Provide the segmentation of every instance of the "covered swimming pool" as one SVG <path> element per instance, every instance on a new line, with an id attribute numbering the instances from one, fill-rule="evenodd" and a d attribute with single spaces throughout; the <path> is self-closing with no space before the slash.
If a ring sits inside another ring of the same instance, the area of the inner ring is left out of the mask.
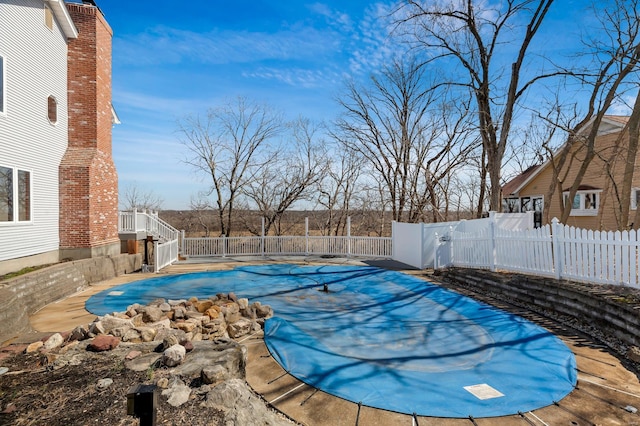
<path id="1" fill-rule="evenodd" d="M 241 297 L 271 305 L 276 314 L 265 323 L 265 342 L 271 354 L 291 375 L 308 384 L 338 397 L 368 406 L 403 413 L 439 417 L 495 417 L 525 412 L 553 404 L 573 390 L 577 379 L 575 358 L 569 349 L 553 334 L 530 322 L 410 275 L 369 266 L 303 266 L 287 264 L 273 264 L 257 266 L 243 266 L 232 270 L 164 276 L 135 282 L 107 290 L 92 297 L 86 303 L 87 310 L 98 315 L 124 310 L 132 303 L 147 303 L 158 298 L 172 299 L 201 298 L 232 291 Z"/>

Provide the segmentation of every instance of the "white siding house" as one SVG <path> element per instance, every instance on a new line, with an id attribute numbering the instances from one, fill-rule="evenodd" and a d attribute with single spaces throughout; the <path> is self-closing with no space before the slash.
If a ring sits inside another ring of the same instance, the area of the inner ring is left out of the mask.
<path id="1" fill-rule="evenodd" d="M 68 144 L 67 100 L 67 39 L 77 37 L 77 31 L 62 0 L 0 0 L 0 274 L 14 270 L 28 258 L 27 265 L 58 262 L 59 244 L 59 166 Z"/>

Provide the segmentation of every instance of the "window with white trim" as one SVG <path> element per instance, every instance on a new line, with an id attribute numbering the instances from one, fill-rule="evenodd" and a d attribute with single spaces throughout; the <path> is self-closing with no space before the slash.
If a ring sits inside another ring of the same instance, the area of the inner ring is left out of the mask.
<path id="1" fill-rule="evenodd" d="M 4 166 L 0 166 L 0 224 L 8 223 L 25 222 L 31 221 L 31 197 L 32 191 L 31 180 L 31 172 L 14 168 Z"/>
<path id="2" fill-rule="evenodd" d="M 570 207 L 571 209 L 570 216 L 596 216 L 598 213 L 600 197 L 600 191 L 589 190 L 585 191 L 577 191 L 572 202 L 569 202 L 569 191 L 563 193 L 565 208 Z"/>
<path id="3" fill-rule="evenodd" d="M 632 188 L 631 191 L 631 208 L 632 210 L 636 210 L 640 204 L 640 188 Z"/>

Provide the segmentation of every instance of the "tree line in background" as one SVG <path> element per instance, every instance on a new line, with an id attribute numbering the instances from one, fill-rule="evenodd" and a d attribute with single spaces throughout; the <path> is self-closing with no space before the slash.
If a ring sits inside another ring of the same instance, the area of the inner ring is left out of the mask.
<path id="1" fill-rule="evenodd" d="M 357 212 L 375 212 L 377 224 L 367 231 L 381 234 L 389 221 L 434 222 L 480 216 L 488 210 L 502 210 L 501 186 L 506 178 L 542 161 L 550 160 L 556 174 L 545 195 L 545 213 L 552 202 L 560 204 L 565 222 L 571 209 L 553 196 L 557 187 L 570 188 L 569 201 L 575 196 L 590 161 L 598 155 L 594 145 L 599 125 L 614 105 L 625 106 L 632 113 L 627 125 L 629 140 L 616 154 L 626 161 L 628 178 L 619 190 L 617 217 L 622 228 L 632 221 L 628 205 L 638 146 L 640 30 L 639 0 L 612 0 L 595 2 L 583 10 L 582 18 L 590 30 L 574 48 L 548 53 L 550 17 L 559 0 L 507 0 L 502 2 L 404 0 L 386 17 L 396 53 L 365 82 L 350 80 L 336 99 L 343 113 L 332 122 L 316 123 L 301 116 L 292 121 L 270 106 L 241 97 L 210 109 L 206 114 L 181 118 L 178 130 L 188 154 L 186 163 L 210 181 L 210 191 L 193 198 L 191 207 L 196 223 L 200 214 L 216 215 L 215 233 L 228 236 L 242 232 L 261 233 L 251 213 L 265 218 L 265 232 L 281 236 L 292 222 L 288 214 L 294 210 L 322 211 L 314 227 L 324 235 L 342 235 L 347 218 Z M 568 183 L 560 171 L 572 160 L 570 152 L 578 143 L 585 148 L 576 179 Z M 202 220 L 202 232 L 211 233 Z M 505 177 L 505 166 L 512 171 Z"/>

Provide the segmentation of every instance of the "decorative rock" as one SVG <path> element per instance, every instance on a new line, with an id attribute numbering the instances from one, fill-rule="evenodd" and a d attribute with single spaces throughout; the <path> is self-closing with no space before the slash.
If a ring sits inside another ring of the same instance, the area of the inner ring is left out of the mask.
<path id="1" fill-rule="evenodd" d="M 188 401 L 191 393 L 190 387 L 183 384 L 178 384 L 162 391 L 162 396 L 167 396 L 168 400 L 167 401 L 171 406 L 176 407 L 180 406 Z"/>
<path id="2" fill-rule="evenodd" d="M 213 306 L 213 302 L 210 300 L 204 300 L 206 301 L 199 302 L 195 302 L 194 305 L 199 313 L 203 313 Z"/>
<path id="3" fill-rule="evenodd" d="M 28 345 L 26 349 L 25 348 L 25 353 L 32 353 L 37 351 L 44 346 L 44 342 L 40 341 L 36 341 Z"/>
<path id="4" fill-rule="evenodd" d="M 71 341 L 75 341 L 84 340 L 88 338 L 89 330 L 83 326 L 78 326 L 72 330 L 69 336 L 69 340 Z"/>
<path id="5" fill-rule="evenodd" d="M 168 303 L 164 302 L 158 306 L 160 310 L 166 313 L 167 312 L 171 311 L 171 307 Z"/>
<path id="6" fill-rule="evenodd" d="M 192 332 L 197 326 L 197 324 L 193 322 L 189 321 L 190 322 L 181 321 L 175 323 L 175 327 L 186 332 Z"/>
<path id="7" fill-rule="evenodd" d="M 144 342 L 148 342 L 153 341 L 158 333 L 157 329 L 151 328 L 153 327 L 140 327 L 136 329 L 140 335 L 140 339 Z"/>
<path id="8" fill-rule="evenodd" d="M 143 316 L 143 320 L 147 323 L 155 323 L 160 321 L 166 318 L 166 314 L 158 307 L 154 306 L 148 306 L 144 309 Z"/>
<path id="9" fill-rule="evenodd" d="M 101 321 L 97 321 L 91 324 L 89 329 L 90 333 L 96 335 L 105 334 L 105 329 Z"/>
<path id="10" fill-rule="evenodd" d="M 91 343 L 87 346 L 87 350 L 95 352 L 101 352 L 111 350 L 118 346 L 120 342 L 120 339 L 114 336 L 106 335 L 101 335 L 94 338 Z"/>
<path id="11" fill-rule="evenodd" d="M 224 380 L 228 377 L 228 372 L 223 366 L 219 365 L 212 366 L 208 366 L 202 369 L 201 376 L 202 382 L 206 384 L 215 384 Z"/>
<path id="12" fill-rule="evenodd" d="M 125 360 L 132 360 L 142 355 L 142 352 L 137 350 L 132 350 L 125 356 Z"/>
<path id="13" fill-rule="evenodd" d="M 64 346 L 60 349 L 60 353 L 63 354 L 67 352 L 72 349 L 79 344 L 79 341 L 77 340 L 70 342 Z"/>
<path id="14" fill-rule="evenodd" d="M 168 387 L 169 382 L 168 378 L 164 377 L 157 380 L 156 385 L 157 386 L 160 388 L 165 389 Z"/>
<path id="15" fill-rule="evenodd" d="M 142 340 L 140 333 L 135 329 L 131 328 L 126 331 L 121 337 L 122 337 L 122 341 L 129 342 L 141 342 Z M 116 335 L 115 332 L 114 335 Z"/>
<path id="16" fill-rule="evenodd" d="M 0 367 L 0 376 L 1 376 L 8 372 L 10 370 L 6 367 Z"/>
<path id="17" fill-rule="evenodd" d="M 43 348 L 46 350 L 51 350 L 59 347 L 63 344 L 64 340 L 64 339 L 60 333 L 55 333 L 47 339 L 44 343 Z"/>
<path id="18" fill-rule="evenodd" d="M 214 305 L 205 312 L 205 313 L 209 318 L 214 319 L 218 318 L 220 315 L 220 307 Z"/>
<path id="19" fill-rule="evenodd" d="M 186 349 L 181 345 L 177 344 L 170 347 L 164 351 L 162 358 L 162 363 L 169 367 L 174 367 L 181 364 L 184 360 L 186 355 Z"/>
<path id="20" fill-rule="evenodd" d="M 183 343 L 182 342 L 182 346 L 186 349 L 184 350 L 188 353 L 192 351 L 193 351 L 194 347 L 193 343 L 191 341 L 187 341 Z"/>
<path id="21" fill-rule="evenodd" d="M 145 326 L 144 317 L 145 316 L 141 313 L 140 313 L 131 318 L 131 323 L 132 321 L 133 326 L 138 327 Z"/>
<path id="22" fill-rule="evenodd" d="M 146 371 L 150 368 L 156 367 L 159 363 L 163 354 L 153 353 L 143 355 L 129 361 L 125 361 L 125 367 L 130 370 L 138 372 Z"/>
<path id="23" fill-rule="evenodd" d="M 129 334 L 130 330 L 132 330 L 132 326 L 126 325 L 127 326 L 118 327 L 111 329 L 113 330 L 108 331 L 108 334 L 110 334 L 114 336 L 119 337 L 124 341 L 128 341 L 123 337 L 128 334 Z M 140 337 L 139 336 L 136 331 L 134 335 L 138 338 Z"/>
<path id="24" fill-rule="evenodd" d="M 186 313 L 186 309 L 184 307 L 178 306 L 174 308 L 174 319 L 181 319 L 185 318 Z"/>
<path id="25" fill-rule="evenodd" d="M 104 378 L 106 379 L 102 379 L 98 380 L 97 387 L 97 388 L 101 390 L 106 388 L 113 384 L 113 380 L 110 378 Z"/>
<path id="26" fill-rule="evenodd" d="M 228 300 L 230 300 L 234 302 L 236 302 L 239 300 L 234 292 L 229 292 L 227 296 Z"/>
<path id="27" fill-rule="evenodd" d="M 100 322 L 104 329 L 104 333 L 109 333 L 113 330 L 117 328 L 121 328 L 126 327 L 130 328 L 134 326 L 130 318 L 126 317 L 126 319 L 117 317 L 112 315 L 106 315 L 100 318 Z"/>
<path id="28" fill-rule="evenodd" d="M 229 324 L 227 328 L 230 337 L 235 338 L 243 336 L 249 334 L 251 330 L 252 326 L 252 321 L 245 318 L 241 318 L 237 321 Z"/>
<path id="29" fill-rule="evenodd" d="M 256 308 L 256 313 L 259 319 L 260 318 L 269 318 L 273 316 L 273 312 L 272 308 L 268 305 L 262 305 L 258 302 L 255 302 L 254 304 Z"/>
<path id="30" fill-rule="evenodd" d="M 155 322 L 147 325 L 150 327 L 152 327 L 156 329 L 170 329 L 171 327 L 171 321 L 167 318 L 165 318 L 160 321 Z"/>
<path id="31" fill-rule="evenodd" d="M 240 310 L 248 309 L 249 303 L 247 298 L 241 298 L 237 300 L 237 304 L 238 304 Z"/>

